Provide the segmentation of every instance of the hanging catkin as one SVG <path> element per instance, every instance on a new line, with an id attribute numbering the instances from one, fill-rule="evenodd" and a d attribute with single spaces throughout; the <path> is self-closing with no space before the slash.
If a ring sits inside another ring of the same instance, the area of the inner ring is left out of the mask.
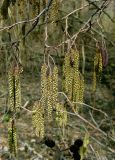
<path id="1" fill-rule="evenodd" d="M 53 87 L 52 82 L 52 77 L 51 73 L 50 73 L 47 78 L 47 107 L 48 113 L 47 111 L 48 119 L 50 122 L 52 119 L 52 112 L 53 108 L 52 103 L 52 93 L 53 95 L 52 91 Z"/>
<path id="2" fill-rule="evenodd" d="M 16 129 L 15 122 L 12 118 L 9 122 L 8 135 L 8 139 L 9 149 L 10 153 L 14 155 L 16 158 L 17 152 L 17 142 Z"/>
<path id="3" fill-rule="evenodd" d="M 63 69 L 64 77 L 64 89 L 70 100 L 72 97 L 72 89 L 73 75 L 72 68 L 70 64 L 70 55 L 67 53 L 65 56 Z"/>
<path id="4" fill-rule="evenodd" d="M 12 68 L 11 67 L 8 73 L 8 77 L 9 89 L 9 107 L 12 112 L 16 112 L 16 110 L 20 109 L 21 105 L 21 88 L 20 79 L 20 75 L 22 71 L 22 68 L 17 65 L 18 66 L 16 66 Z"/>
<path id="5" fill-rule="evenodd" d="M 57 104 L 58 98 L 58 70 L 57 66 L 54 66 L 52 76 L 52 86 L 53 84 L 52 89 L 52 104 L 53 108 L 55 108 Z"/>
<path id="6" fill-rule="evenodd" d="M 14 109 L 14 76 L 12 70 L 10 69 L 8 73 L 8 77 L 9 89 L 9 106 L 11 111 L 15 110 Z"/>
<path id="7" fill-rule="evenodd" d="M 15 108 L 18 109 L 20 108 L 21 104 L 21 90 L 20 77 L 20 71 L 18 67 L 16 70 L 15 68 L 15 87 L 14 85 L 15 89 Z"/>
<path id="8" fill-rule="evenodd" d="M 59 126 L 62 127 L 66 126 L 67 122 L 67 112 L 65 107 L 64 104 L 58 103 L 56 107 L 56 121 Z"/>
<path id="9" fill-rule="evenodd" d="M 66 54 L 65 56 L 63 69 L 64 77 L 64 87 L 65 93 L 69 96 L 67 97 L 71 100 L 75 100 L 74 101 L 78 100 L 79 94 L 80 83 L 79 80 L 80 82 L 79 77 L 79 55 L 78 51 L 72 49 L 71 52 Z"/>
<path id="10" fill-rule="evenodd" d="M 76 71 L 80 70 L 79 69 L 79 52 L 77 50 L 73 50 L 72 48 L 71 54 L 72 52 L 73 60 L 73 66 Z"/>
<path id="11" fill-rule="evenodd" d="M 33 125 L 35 128 L 35 132 L 38 137 L 43 138 L 44 136 L 44 110 L 41 102 L 36 101 L 34 104 L 33 109 L 34 111 L 32 117 L 32 121 Z"/>
<path id="12" fill-rule="evenodd" d="M 92 89 L 94 93 L 96 90 L 97 81 L 97 77 L 98 75 L 100 81 L 101 79 L 102 71 L 103 67 L 102 60 L 102 53 L 101 55 L 99 48 L 96 52 L 95 56 L 94 57 L 94 63 L 93 76 L 93 85 Z"/>
<path id="13" fill-rule="evenodd" d="M 47 101 L 47 65 L 44 63 L 41 68 L 41 102 L 44 109 L 45 109 Z"/>
<path id="14" fill-rule="evenodd" d="M 94 57 L 94 63 L 93 76 L 93 84 L 92 89 L 94 93 L 96 90 L 97 77 L 96 76 L 96 69 L 98 65 L 99 60 L 98 62 L 99 59 L 99 56 L 97 51 Z"/>
<path id="15" fill-rule="evenodd" d="M 58 16 L 59 4 L 60 3 L 59 0 L 52 0 L 51 9 L 50 7 L 49 13 L 49 17 L 51 21 L 55 21 L 56 20 Z"/>
<path id="16" fill-rule="evenodd" d="M 80 85 L 79 98 L 79 102 L 83 103 L 84 93 L 85 84 L 84 83 L 84 77 L 81 73 L 80 75 Z"/>
<path id="17" fill-rule="evenodd" d="M 73 79 L 74 77 L 73 90 L 73 100 L 74 102 L 78 102 L 79 101 L 80 91 L 80 75 L 79 71 L 75 70 L 74 71 L 74 75 Z"/>

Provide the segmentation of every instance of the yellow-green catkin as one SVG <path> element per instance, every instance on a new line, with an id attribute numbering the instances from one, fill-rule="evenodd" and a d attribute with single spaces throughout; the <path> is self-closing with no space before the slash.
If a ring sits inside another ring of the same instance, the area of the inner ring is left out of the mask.
<path id="1" fill-rule="evenodd" d="M 74 67 L 73 76 L 74 74 L 73 78 L 73 101 L 75 102 L 79 101 L 80 91 L 80 79 L 79 64 L 79 54 L 77 50 L 72 50 L 71 53 L 72 51 L 73 61 L 73 69 Z"/>
<path id="2" fill-rule="evenodd" d="M 52 91 L 53 87 L 52 82 L 52 77 L 51 73 L 50 73 L 47 78 L 47 109 L 48 113 L 47 111 L 48 119 L 50 122 L 52 119 L 52 113 L 53 109 L 52 102 L 52 93 L 53 95 Z"/>
<path id="3" fill-rule="evenodd" d="M 74 102 L 78 102 L 79 101 L 80 91 L 80 75 L 79 71 L 75 70 L 74 73 L 74 79 L 73 92 L 73 100 Z"/>
<path id="4" fill-rule="evenodd" d="M 9 101 L 8 99 L 9 103 L 9 107 L 12 112 L 14 109 L 14 76 L 12 70 L 10 69 L 8 73 L 8 77 L 9 89 Z"/>
<path id="5" fill-rule="evenodd" d="M 79 98 L 79 102 L 83 103 L 84 95 L 85 84 L 84 81 L 84 77 L 81 73 L 80 75 L 80 87 Z"/>
<path id="6" fill-rule="evenodd" d="M 18 66 L 16 66 L 12 68 L 11 67 L 8 73 L 8 77 L 9 89 L 9 107 L 12 112 L 16 112 L 15 111 L 20 109 L 21 105 L 21 86 L 20 79 L 20 75 L 22 71 L 22 69 Z"/>
<path id="7" fill-rule="evenodd" d="M 9 122 L 8 134 L 8 138 L 9 150 L 12 155 L 16 157 L 17 153 L 17 138 L 16 129 L 15 122 L 12 118 Z"/>
<path id="8" fill-rule="evenodd" d="M 18 0 L 18 14 L 20 15 L 20 19 L 23 18 L 24 18 L 25 14 L 25 8 L 26 4 L 24 0 Z"/>
<path id="9" fill-rule="evenodd" d="M 32 0 L 30 1 L 29 1 L 32 13 L 31 11 L 32 14 L 32 17 L 34 17 L 38 15 L 40 11 L 40 0 Z"/>
<path id="10" fill-rule="evenodd" d="M 96 67 L 98 65 L 99 61 L 99 55 L 97 51 L 94 57 L 94 67 Z"/>
<path id="11" fill-rule="evenodd" d="M 44 63 L 41 68 L 41 102 L 44 109 L 45 109 L 47 101 L 47 65 Z"/>
<path id="12" fill-rule="evenodd" d="M 95 92 L 96 90 L 97 81 L 96 68 L 98 67 L 99 63 L 99 55 L 97 51 L 94 57 L 94 63 L 93 76 L 93 82 L 92 91 Z"/>
<path id="13" fill-rule="evenodd" d="M 80 82 L 79 77 L 79 54 L 77 50 L 72 49 L 69 54 L 68 52 L 65 56 L 64 63 L 63 71 L 64 75 L 64 88 L 65 92 L 67 95 L 69 99 L 75 101 L 79 99 L 76 97 L 79 97 L 79 89 L 80 85 L 79 82 L 80 84 L 79 80 Z"/>
<path id="14" fill-rule="evenodd" d="M 73 66 L 76 71 L 80 70 L 79 69 L 79 52 L 76 50 L 72 50 L 71 53 L 72 51 L 73 61 Z"/>
<path id="15" fill-rule="evenodd" d="M 15 71 L 15 107 L 16 109 L 20 109 L 21 105 L 21 88 L 20 75 L 20 71 L 18 67 Z"/>
<path id="16" fill-rule="evenodd" d="M 59 8 L 59 4 L 60 4 L 59 0 L 52 0 L 51 9 L 50 7 L 49 14 L 49 18 L 52 22 L 53 21 L 57 20 L 58 14 L 59 10 L 58 12 Z"/>
<path id="17" fill-rule="evenodd" d="M 68 52 L 65 56 L 63 69 L 64 77 L 64 88 L 65 92 L 68 96 L 69 99 L 73 98 L 72 97 L 72 91 L 73 77 L 73 69 L 70 64 L 70 55 Z"/>
<path id="18" fill-rule="evenodd" d="M 65 107 L 64 104 L 58 103 L 57 102 L 56 111 L 56 121 L 59 126 L 62 127 L 66 126 L 67 122 L 67 112 Z"/>
<path id="19" fill-rule="evenodd" d="M 55 108 L 57 104 L 58 100 L 58 70 L 57 66 L 54 66 L 52 76 L 52 102 L 53 108 Z"/>
<path id="20" fill-rule="evenodd" d="M 44 136 L 44 110 L 41 102 L 36 101 L 34 104 L 33 109 L 34 111 L 32 115 L 32 122 L 35 129 L 35 131 L 36 135 L 40 138 L 43 138 Z"/>

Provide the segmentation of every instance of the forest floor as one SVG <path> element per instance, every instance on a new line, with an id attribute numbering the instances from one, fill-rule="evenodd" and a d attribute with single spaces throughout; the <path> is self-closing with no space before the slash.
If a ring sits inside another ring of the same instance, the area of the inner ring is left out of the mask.
<path id="1" fill-rule="evenodd" d="M 90 135 L 90 142 L 88 146 L 87 157 L 86 155 L 86 160 L 115 160 L 115 144 L 111 139 L 111 134 L 115 138 L 115 110 L 111 111 L 111 113 L 105 108 L 101 105 L 101 110 L 108 113 L 109 117 L 106 117 L 101 113 L 97 111 L 95 112 L 88 108 L 84 108 L 80 115 L 90 123 L 97 127 L 95 128 L 91 127 L 87 122 L 85 122 L 77 116 L 73 114 L 74 115 L 68 115 L 68 121 L 67 126 L 63 130 L 56 126 L 52 123 L 47 124 L 46 131 L 46 136 L 50 137 L 55 140 L 58 147 L 62 150 L 64 150 L 69 147 L 73 143 L 76 138 L 80 138 L 83 139 L 86 132 L 88 131 Z M 18 160 L 62 160 L 59 156 L 63 156 L 63 160 L 71 160 L 73 159 L 71 154 L 69 150 L 64 151 L 59 153 L 55 148 L 53 150 L 47 147 L 35 134 L 32 124 L 32 114 L 22 109 L 18 117 L 16 127 L 17 125 L 18 148 Z M 0 160 L 12 160 L 8 151 L 7 134 L 8 129 L 7 116 L 4 116 L 6 111 L 8 90 L 7 89 L 7 80 L 4 76 L 0 76 Z M 40 94 L 39 87 L 40 89 L 39 79 L 39 75 L 34 76 L 33 74 L 29 75 L 30 74 L 25 74 L 22 78 L 22 106 L 27 102 L 29 104 L 25 107 L 29 110 L 32 110 L 32 105 L 34 101 L 40 99 Z M 109 90 L 107 88 L 103 88 L 103 92 L 105 97 L 105 101 L 108 101 L 111 97 Z M 102 96 L 99 92 L 97 95 L 101 97 Z M 101 129 L 101 131 L 98 130 L 99 126 Z M 103 134 L 107 133 L 107 137 Z M 69 111 L 72 112 L 70 107 Z M 101 132 L 103 129 L 103 133 Z M 89 94 L 89 92 L 86 93 Z"/>

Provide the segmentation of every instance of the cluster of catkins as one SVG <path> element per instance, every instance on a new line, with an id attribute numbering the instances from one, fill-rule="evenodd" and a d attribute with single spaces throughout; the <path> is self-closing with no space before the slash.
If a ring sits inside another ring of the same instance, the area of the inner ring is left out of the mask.
<path id="1" fill-rule="evenodd" d="M 33 109 L 34 111 L 32 118 L 33 120 L 33 126 L 34 126 L 36 131 L 36 135 L 42 138 L 44 137 L 44 124 L 45 120 L 43 119 L 47 119 L 50 123 L 53 119 L 53 112 L 55 109 L 55 119 L 57 123 L 60 127 L 63 126 L 65 126 L 67 122 L 67 114 L 66 109 L 64 105 L 64 104 L 58 102 L 58 70 L 57 66 L 54 66 L 52 70 L 51 67 L 47 67 L 49 66 L 45 63 L 44 63 L 41 68 L 41 98 L 39 102 L 35 102 L 34 105 Z"/>

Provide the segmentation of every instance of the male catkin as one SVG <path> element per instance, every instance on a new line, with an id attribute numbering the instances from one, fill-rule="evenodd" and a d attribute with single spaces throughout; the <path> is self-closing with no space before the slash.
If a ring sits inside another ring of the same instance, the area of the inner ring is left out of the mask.
<path id="1" fill-rule="evenodd" d="M 47 107 L 48 113 L 47 111 L 48 119 L 50 122 L 52 119 L 52 112 L 53 108 L 52 103 L 52 93 L 53 95 L 52 91 L 53 87 L 52 82 L 52 76 L 53 75 L 49 74 L 47 80 Z"/>
<path id="2" fill-rule="evenodd" d="M 12 155 L 16 157 L 17 153 L 17 140 L 16 129 L 15 122 L 12 118 L 9 122 L 8 135 L 8 136 L 9 150 Z"/>
<path id="3" fill-rule="evenodd" d="M 42 105 L 43 104 L 37 101 L 34 103 L 33 109 L 34 111 L 32 117 L 32 122 L 35 129 L 35 132 L 38 137 L 43 138 L 44 136 L 44 110 Z"/>
<path id="4" fill-rule="evenodd" d="M 62 127 L 66 126 L 67 122 L 67 112 L 65 107 L 64 104 L 58 103 L 56 107 L 56 121 L 59 126 Z"/>
<path id="5" fill-rule="evenodd" d="M 54 66 L 52 76 L 52 86 L 53 84 L 52 89 L 52 106 L 55 108 L 57 104 L 58 100 L 58 70 L 57 66 Z"/>
<path id="6" fill-rule="evenodd" d="M 41 102 L 44 109 L 45 109 L 47 101 L 47 65 L 44 63 L 41 68 Z"/>

